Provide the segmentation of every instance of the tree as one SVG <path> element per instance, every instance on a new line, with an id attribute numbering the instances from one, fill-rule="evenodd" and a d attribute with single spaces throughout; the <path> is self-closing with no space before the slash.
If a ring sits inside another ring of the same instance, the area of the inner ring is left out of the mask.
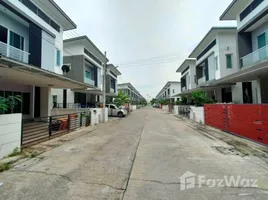
<path id="1" fill-rule="evenodd" d="M 192 94 L 192 100 L 194 104 L 194 105 L 198 106 L 202 106 L 207 103 L 214 103 L 214 102 L 211 98 L 210 99 L 204 91 L 194 91 Z"/>
<path id="2" fill-rule="evenodd" d="M 17 105 L 18 105 L 19 102 L 22 102 L 21 96 L 19 95 L 15 95 L 17 96 L 10 96 L 6 98 L 1 96 L 0 97 L 0 111 L 8 111 L 8 109 L 12 109 Z"/>
<path id="3" fill-rule="evenodd" d="M 130 102 L 131 101 L 130 97 L 126 94 L 125 94 L 121 91 L 119 91 L 118 95 L 115 99 L 114 101 L 117 106 L 120 106 L 125 105 L 125 104 Z"/>
<path id="4" fill-rule="evenodd" d="M 154 98 L 150 101 L 151 105 L 155 104 L 157 100 Z"/>

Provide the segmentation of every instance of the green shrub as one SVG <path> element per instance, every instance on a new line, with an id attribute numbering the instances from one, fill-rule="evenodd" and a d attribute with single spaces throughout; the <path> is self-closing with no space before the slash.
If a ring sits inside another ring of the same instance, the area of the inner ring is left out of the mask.
<path id="1" fill-rule="evenodd" d="M 204 104 L 210 104 L 215 102 L 211 99 L 211 97 L 210 99 L 204 91 L 194 91 L 192 94 L 192 100 L 195 106 L 204 106 Z"/>

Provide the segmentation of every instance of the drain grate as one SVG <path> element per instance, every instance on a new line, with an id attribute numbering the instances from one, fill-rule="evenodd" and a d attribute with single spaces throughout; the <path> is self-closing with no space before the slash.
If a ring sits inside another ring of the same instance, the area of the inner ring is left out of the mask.
<path id="1" fill-rule="evenodd" d="M 212 146 L 213 149 L 215 149 L 221 153 L 225 155 L 234 155 L 243 157 L 247 155 L 246 154 L 242 152 L 237 150 L 236 148 L 232 147 L 228 147 L 216 146 Z"/>

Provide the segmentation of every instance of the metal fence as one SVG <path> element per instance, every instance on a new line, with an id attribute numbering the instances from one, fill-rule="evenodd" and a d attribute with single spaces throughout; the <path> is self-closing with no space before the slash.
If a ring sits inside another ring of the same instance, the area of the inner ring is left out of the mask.
<path id="1" fill-rule="evenodd" d="M 22 124 L 21 143 L 22 148 L 28 147 L 37 144 L 54 138 L 68 133 L 74 131 L 79 128 L 84 127 L 90 126 L 90 124 L 91 114 L 89 110 L 88 112 L 77 113 L 61 115 L 44 117 L 36 118 L 29 120 L 22 120 Z"/>
<path id="2" fill-rule="evenodd" d="M 183 105 L 179 105 L 181 106 L 178 106 L 178 114 L 182 115 L 188 118 L 190 118 L 190 114 L 191 110 L 190 106 Z"/>
<path id="3" fill-rule="evenodd" d="M 268 145 L 268 114 L 267 116 L 268 110 L 268 105 L 264 104 L 217 104 L 209 105 L 211 104 L 203 106 L 205 107 L 205 124 L 222 130 L 230 133 L 244 137 L 263 144 Z"/>

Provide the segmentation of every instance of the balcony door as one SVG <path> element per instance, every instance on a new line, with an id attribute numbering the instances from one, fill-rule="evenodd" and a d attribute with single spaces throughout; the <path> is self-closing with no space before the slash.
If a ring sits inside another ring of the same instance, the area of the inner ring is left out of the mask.
<path id="1" fill-rule="evenodd" d="M 7 53 L 7 49 L 5 44 L 7 44 L 8 33 L 8 29 L 7 29 L 4 27 L 0 25 L 0 54 L 5 55 L 6 57 Z"/>
<path id="2" fill-rule="evenodd" d="M 11 31 L 10 30 L 9 43 L 10 45 L 18 49 L 23 50 L 24 50 L 24 38 L 21 36 Z"/>
<path id="3" fill-rule="evenodd" d="M 8 29 L 0 25 L 0 42 L 2 42 L 6 44 L 7 44 L 8 33 Z"/>
<path id="4" fill-rule="evenodd" d="M 264 60 L 267 56 L 266 48 L 264 48 L 266 45 L 266 33 L 262 33 L 264 34 L 259 35 L 257 38 L 259 53 L 258 54 L 258 61 Z"/>

